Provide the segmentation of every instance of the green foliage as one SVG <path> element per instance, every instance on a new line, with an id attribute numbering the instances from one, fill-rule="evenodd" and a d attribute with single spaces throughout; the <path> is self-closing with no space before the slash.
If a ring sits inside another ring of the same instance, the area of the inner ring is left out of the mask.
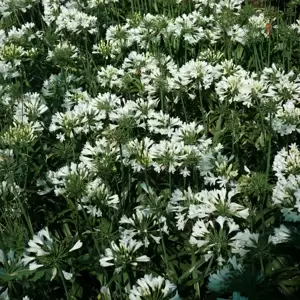
<path id="1" fill-rule="evenodd" d="M 299 140 L 300 126 L 299 1 L 279 1 L 129 0 L 42 0 L 4 0 L 0 7 L 0 299 L 126 299 L 130 300 L 195 299 L 299 299 L 300 289 L 299 250 L 300 246 L 300 155 Z"/>

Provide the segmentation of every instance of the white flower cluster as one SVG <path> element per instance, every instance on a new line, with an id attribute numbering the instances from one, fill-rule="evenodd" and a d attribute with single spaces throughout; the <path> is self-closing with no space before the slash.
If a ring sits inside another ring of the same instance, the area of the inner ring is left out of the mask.
<path id="1" fill-rule="evenodd" d="M 128 265 L 135 266 L 142 262 L 149 262 L 150 258 L 146 255 L 138 255 L 139 250 L 143 245 L 142 241 L 137 241 L 133 239 L 128 237 L 123 237 L 125 238 L 120 239 L 118 244 L 113 241 L 110 244 L 110 248 L 105 248 L 105 253 L 100 260 L 100 266 L 105 267 L 115 266 L 115 272 L 118 273 Z"/>
<path id="2" fill-rule="evenodd" d="M 97 18 L 93 16 L 90 16 L 74 7 L 74 8 L 67 7 L 61 6 L 60 13 L 56 19 L 55 21 L 56 25 L 56 32 L 60 32 L 64 30 L 68 31 L 71 33 L 75 34 L 88 33 L 92 34 L 97 32 L 96 23 L 97 25 Z"/>
<path id="3" fill-rule="evenodd" d="M 29 263 L 29 270 L 35 270 L 39 268 L 46 267 L 52 267 L 52 280 L 56 277 L 58 270 L 61 272 L 66 280 L 72 280 L 73 274 L 66 271 L 62 270 L 60 264 L 62 259 L 66 254 L 79 249 L 82 247 L 82 242 L 79 240 L 67 251 L 58 245 L 56 240 L 52 237 L 47 227 L 41 230 L 28 242 L 28 246 L 29 246 L 26 250 L 27 254 L 24 254 L 22 261 L 25 266 Z"/>
<path id="4" fill-rule="evenodd" d="M 300 222 L 300 152 L 296 144 L 291 144 L 288 149 L 282 149 L 275 157 L 273 165 L 273 169 L 276 173 L 277 178 L 277 182 L 273 190 L 273 194 L 272 198 L 274 205 L 279 205 L 282 213 L 286 221 L 293 222 Z"/>
<path id="5" fill-rule="evenodd" d="M 157 297 L 157 299 L 166 299 L 166 297 L 171 295 L 176 288 L 177 287 L 168 280 L 160 276 L 155 277 L 151 273 L 150 275 L 146 274 L 144 277 L 137 280 L 137 284 L 133 286 L 131 290 L 130 289 L 129 299 L 132 300 L 141 300 L 153 295 L 154 293 Z M 175 295 L 174 297 L 167 299 L 173 300 L 180 299 L 179 297 Z"/>
<path id="6" fill-rule="evenodd" d="M 277 39 L 282 39 L 281 33 L 273 34 L 281 24 L 271 27 L 269 16 L 263 9 L 246 19 L 242 10 L 244 0 L 171 0 L 167 1 L 71 0 L 2 0 L 0 4 L 1 23 L 0 36 L 0 202 L 1 210 L 0 223 L 15 224 L 17 219 L 24 222 L 33 236 L 22 255 L 21 266 L 30 276 L 39 271 L 61 283 L 68 298 L 75 296 L 74 286 L 82 287 L 76 277 L 87 271 L 100 281 L 103 299 L 127 298 L 131 300 L 154 299 L 180 299 L 174 282 L 198 286 L 208 278 L 208 290 L 236 299 L 248 300 L 242 291 L 226 290 L 231 282 L 243 274 L 249 261 L 265 272 L 265 259 L 276 245 L 291 242 L 294 232 L 287 222 L 300 222 L 300 150 L 296 143 L 300 129 L 300 76 L 296 70 L 292 71 L 294 43 L 290 44 L 291 56 L 281 59 L 280 45 L 275 46 Z M 300 20 L 287 27 L 287 38 L 300 36 Z M 287 224 L 281 224 L 281 220 L 263 219 L 273 209 L 282 215 Z M 40 209 L 40 204 L 46 215 L 34 219 L 32 227 L 30 216 Z M 74 258 L 71 253 L 83 247 L 85 243 L 85 255 Z M 0 297 L 7 299 L 10 291 L 0 286 Z M 272 160 L 276 183 L 269 173 Z M 36 235 L 31 232 L 37 225 L 43 228 Z M 4 254 L 0 249 L 0 262 L 2 267 Z"/>

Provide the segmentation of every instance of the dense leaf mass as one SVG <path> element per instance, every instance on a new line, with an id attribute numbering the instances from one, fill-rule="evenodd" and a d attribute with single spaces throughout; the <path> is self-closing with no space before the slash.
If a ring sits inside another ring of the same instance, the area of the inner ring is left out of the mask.
<path id="1" fill-rule="evenodd" d="M 0 8 L 0 300 L 70 299 L 133 300 L 202 299 L 237 300 L 300 299 L 300 144 L 300 38 L 299 1 L 187 0 L 1 0 Z"/>

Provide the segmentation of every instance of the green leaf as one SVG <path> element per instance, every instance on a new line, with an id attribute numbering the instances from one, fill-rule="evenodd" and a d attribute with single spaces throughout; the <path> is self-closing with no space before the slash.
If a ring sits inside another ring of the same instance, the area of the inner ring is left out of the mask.
<path id="1" fill-rule="evenodd" d="M 182 251 L 177 253 L 173 255 L 170 255 L 169 257 L 169 261 L 175 260 L 180 257 L 182 256 L 189 255 L 190 255 L 190 252 L 188 251 Z"/>
<path id="2" fill-rule="evenodd" d="M 196 283 L 200 282 L 202 283 L 204 278 L 203 277 L 203 276 L 199 277 L 198 277 L 194 279 L 190 280 L 185 283 L 186 286 L 191 286 L 195 284 Z"/>
<path id="3" fill-rule="evenodd" d="M 0 269 L 1 270 L 0 275 L 0 279 L 4 281 L 22 280 L 25 277 L 32 274 L 33 272 L 26 268 L 22 269 L 18 269 L 10 273 L 4 273 L 6 272 L 2 269 Z"/>
<path id="4" fill-rule="evenodd" d="M 206 263 L 206 262 L 203 257 L 203 259 L 197 262 L 196 263 L 194 266 L 192 266 L 183 274 L 182 275 L 179 279 L 179 283 L 181 283 L 196 270 L 204 264 Z"/>
<path id="5" fill-rule="evenodd" d="M 236 53 L 235 51 L 236 57 L 239 61 L 242 57 L 244 52 L 244 50 L 243 46 L 239 45 L 238 46 L 236 49 Z"/>
<path id="6" fill-rule="evenodd" d="M 83 293 L 83 289 L 78 283 L 74 282 L 72 285 L 72 292 L 73 296 L 78 297 L 80 299 L 82 299 Z"/>
<path id="7" fill-rule="evenodd" d="M 30 281 L 34 281 L 35 282 L 40 279 L 44 276 L 45 272 L 44 270 L 39 270 L 41 271 L 36 271 L 34 276 L 31 280 L 30 278 Z"/>
<path id="8" fill-rule="evenodd" d="M 222 128 L 222 124 L 223 120 L 222 115 L 220 115 L 217 121 L 216 126 L 213 133 L 214 134 L 214 138 L 213 139 L 215 144 L 218 144 L 220 141 L 221 134 Z"/>
<path id="9" fill-rule="evenodd" d="M 300 277 L 299 277 L 295 279 L 288 279 L 280 281 L 280 284 L 284 284 L 286 286 L 299 286 L 300 284 Z"/>

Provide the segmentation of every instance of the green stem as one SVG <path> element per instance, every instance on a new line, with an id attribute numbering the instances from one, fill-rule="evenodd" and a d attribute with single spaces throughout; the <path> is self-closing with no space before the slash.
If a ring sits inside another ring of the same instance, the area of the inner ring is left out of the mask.
<path id="1" fill-rule="evenodd" d="M 268 179 L 269 177 L 270 170 L 271 158 L 271 152 L 272 136 L 272 112 L 270 115 L 269 129 L 270 131 L 269 138 L 268 149 L 267 158 L 267 162 L 266 173 Z"/>
<path id="2" fill-rule="evenodd" d="M 195 294 L 196 298 L 200 299 L 201 298 L 199 282 L 194 284 Z M 192 266 L 195 266 L 196 264 L 196 257 L 194 249 L 192 249 Z M 197 271 L 195 270 L 192 272 L 192 276 L 193 280 L 196 280 L 197 278 Z"/>
<path id="3" fill-rule="evenodd" d="M 169 267 L 168 258 L 164 241 L 164 237 L 163 236 L 161 227 L 160 222 L 160 215 L 158 215 L 156 216 L 159 228 L 160 235 L 161 239 L 161 243 L 163 251 L 164 258 L 166 266 L 167 272 L 168 275 L 169 271 Z M 149 194 L 149 197 L 152 201 L 152 193 L 150 192 L 150 188 L 148 178 L 147 170 L 145 168 L 144 174 L 145 172 L 145 181 L 147 189 Z"/>
<path id="4" fill-rule="evenodd" d="M 210 260 L 208 265 L 204 274 L 204 278 L 209 274 L 211 267 L 212 264 L 214 260 L 214 255 L 213 255 Z"/>
<path id="5" fill-rule="evenodd" d="M 186 108 L 184 102 L 183 97 L 179 97 L 181 98 L 181 101 L 182 105 L 185 118 L 185 122 L 188 122 L 188 118 Z"/>
<path id="6" fill-rule="evenodd" d="M 206 124 L 206 120 L 205 111 L 203 103 L 202 90 L 203 89 L 199 88 L 199 93 L 200 103 L 200 107 L 202 116 L 202 120 L 205 131 L 206 136 L 207 135 L 208 129 Z"/>
<path id="7" fill-rule="evenodd" d="M 94 243 L 96 249 L 99 257 L 100 259 L 101 253 L 98 243 L 97 242 L 97 241 L 93 235 L 92 236 Z M 88 223 L 88 218 L 85 210 L 82 203 L 80 198 L 79 197 L 79 202 L 82 208 L 82 210 L 86 223 L 87 225 Z M 76 205 L 77 205 L 76 201 L 75 204 Z"/>
<path id="8" fill-rule="evenodd" d="M 59 274 L 61 278 L 65 293 L 67 300 L 71 299 L 70 298 L 67 287 L 66 282 L 66 281 L 60 268 L 58 266 L 57 270 L 58 269 Z"/>
<path id="9" fill-rule="evenodd" d="M 25 219 L 26 223 L 32 237 L 34 234 L 34 232 L 33 227 L 31 221 L 29 217 L 19 196 L 18 197 L 18 192 L 19 191 L 15 190 L 15 195 L 17 195 L 16 197 L 18 204 Z M 13 185 L 12 185 L 13 187 L 15 186 Z"/>
<path id="10" fill-rule="evenodd" d="M 271 47 L 271 39 L 269 35 L 268 40 L 268 53 L 267 64 L 268 68 L 270 65 L 270 61 Z"/>
<path id="11" fill-rule="evenodd" d="M 260 260 L 261 273 L 262 271 L 263 275 L 265 273 L 264 268 L 262 257 L 261 256 L 259 260 Z"/>
<path id="12" fill-rule="evenodd" d="M 197 174 L 197 170 L 194 166 L 193 169 L 193 177 L 195 186 L 197 191 L 199 191 L 198 178 Z"/>
<path id="13" fill-rule="evenodd" d="M 255 45 L 253 45 L 254 55 L 254 57 L 256 69 L 257 72 L 260 70 L 259 61 L 257 50 Z"/>
<path id="14" fill-rule="evenodd" d="M 233 111 L 231 111 L 232 123 L 232 155 L 235 155 L 235 138 L 236 134 L 235 133 L 235 124 L 234 115 Z M 236 104 L 235 102 L 234 104 Z M 236 110 L 236 107 L 235 108 Z"/>
<path id="15" fill-rule="evenodd" d="M 292 38 L 290 37 L 289 49 L 290 51 L 289 50 L 288 63 L 288 73 L 291 69 L 291 61 L 292 47 Z"/>
<path id="16" fill-rule="evenodd" d="M 124 208 L 125 205 L 125 192 L 124 175 L 124 170 L 123 157 L 122 146 L 120 142 L 119 147 L 120 154 L 121 168 L 121 190 L 122 188 L 121 195 L 121 203 Z"/>
<path id="17" fill-rule="evenodd" d="M 160 222 L 160 216 L 157 216 L 157 219 L 159 227 L 160 234 L 162 247 L 164 256 L 165 263 L 166 265 L 167 273 L 169 276 L 169 265 L 168 258 L 165 245 L 161 227 Z"/>

